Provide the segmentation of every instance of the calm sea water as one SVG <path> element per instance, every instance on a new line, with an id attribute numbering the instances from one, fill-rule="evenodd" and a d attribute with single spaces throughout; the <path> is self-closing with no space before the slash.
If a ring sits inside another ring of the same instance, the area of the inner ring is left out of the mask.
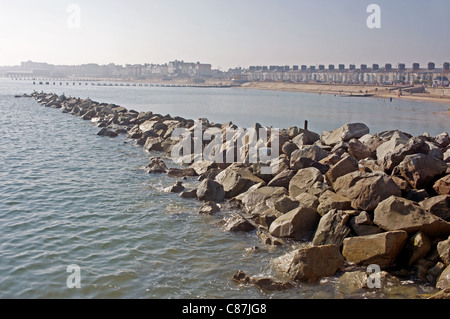
<path id="1" fill-rule="evenodd" d="M 31 82 L 0 79 L 0 242 L 0 298 L 267 298 L 330 298 L 353 297 L 341 291 L 334 278 L 315 285 L 303 284 L 288 292 L 268 294 L 250 286 L 239 286 L 230 280 L 237 270 L 244 270 L 247 274 L 282 278 L 270 265 L 269 261 L 293 247 L 247 252 L 247 248 L 261 246 L 255 234 L 236 234 L 223 231 L 222 220 L 230 212 L 226 210 L 217 216 L 200 216 L 197 212 L 201 204 L 195 200 L 187 200 L 161 190 L 177 181 L 164 175 L 148 175 L 141 168 L 149 162 L 150 156 L 122 137 L 113 139 L 97 137 L 98 129 L 90 123 L 57 110 L 43 107 L 31 99 L 15 99 L 14 94 L 29 93 L 36 89 L 117 104 L 139 111 L 151 110 L 156 113 L 184 116 L 190 118 L 206 117 L 215 122 L 231 121 L 244 127 L 256 122 L 280 127 L 301 126 L 305 119 L 310 120 L 310 129 L 317 131 L 333 129 L 348 122 L 363 121 L 377 131 L 396 128 L 413 133 L 426 132 L 437 134 L 447 129 L 448 117 L 433 115 L 447 110 L 447 105 L 396 101 L 389 105 L 374 99 L 349 99 L 303 94 L 233 89 L 160 88 L 142 87 L 44 86 L 33 86 Z M 367 297 L 391 297 L 410 298 L 431 288 L 406 282 L 398 289 L 383 293 L 371 291 L 366 293 Z M 74 264 L 81 268 L 81 289 L 69 289 L 66 284 L 68 276 L 67 267 Z M 194 179 L 185 181 L 186 188 L 195 186 L 198 182 Z"/>

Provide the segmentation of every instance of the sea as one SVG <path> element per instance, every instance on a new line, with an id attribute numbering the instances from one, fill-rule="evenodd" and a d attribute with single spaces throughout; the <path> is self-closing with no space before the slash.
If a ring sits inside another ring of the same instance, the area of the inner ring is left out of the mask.
<path id="1" fill-rule="evenodd" d="M 130 83 L 48 81 L 41 84 L 35 81 L 0 78 L 0 298 L 5 299 L 337 299 L 349 298 L 407 299 L 434 292 L 434 287 L 408 279 L 376 289 L 355 290 L 341 284 L 337 277 L 325 278 L 316 284 L 302 283 L 287 291 L 268 292 L 251 285 L 238 284 L 231 279 L 239 269 L 252 276 L 285 280 L 270 261 L 304 244 L 293 243 L 274 249 L 265 248 L 255 233 L 230 233 L 223 228 L 224 221 L 234 210 L 226 208 L 215 216 L 205 216 L 198 213 L 201 203 L 164 192 L 165 188 L 178 181 L 165 175 L 149 175 L 143 169 L 152 157 L 164 154 L 148 154 L 123 135 L 113 139 L 96 136 L 99 128 L 90 122 L 51 108 L 45 108 L 32 99 L 14 96 L 36 91 L 90 99 L 100 102 L 112 103 L 137 111 L 147 111 L 192 119 L 205 118 L 214 123 L 230 122 L 248 129 L 256 123 L 279 128 L 302 127 L 307 120 L 309 130 L 319 133 L 337 128 L 347 123 L 364 122 L 373 133 L 396 129 L 415 135 L 424 134 L 436 135 L 449 130 L 448 104 L 439 103 L 338 96 L 229 88 L 162 87 Z M 195 177 L 182 181 L 186 188 L 195 188 L 199 183 Z M 176 167 L 167 157 L 168 166 Z"/>

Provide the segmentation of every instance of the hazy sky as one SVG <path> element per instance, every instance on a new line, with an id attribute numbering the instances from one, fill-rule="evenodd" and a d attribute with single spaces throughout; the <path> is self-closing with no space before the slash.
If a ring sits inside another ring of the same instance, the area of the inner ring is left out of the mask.
<path id="1" fill-rule="evenodd" d="M 408 64 L 415 62 L 423 64 L 432 61 L 439 65 L 450 60 L 450 0 L 214 0 L 0 0 L 0 65 L 16 65 L 23 61 L 47 62 L 55 64 L 110 63 L 122 64 L 163 63 L 176 59 L 185 61 L 210 63 L 216 68 L 226 69 L 237 66 L 247 67 L 251 65 L 307 65 L 348 63 L 383 64 L 389 62 L 395 65 L 400 62 Z M 366 22 L 370 14 L 366 12 L 367 6 L 373 3 L 381 6 L 381 29 L 368 29 Z M 81 11 L 78 17 L 74 11 L 68 11 L 72 4 Z"/>

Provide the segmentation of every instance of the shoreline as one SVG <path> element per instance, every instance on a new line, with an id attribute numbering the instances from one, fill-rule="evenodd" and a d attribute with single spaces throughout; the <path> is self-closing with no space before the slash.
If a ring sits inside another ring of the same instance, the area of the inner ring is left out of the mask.
<path id="1" fill-rule="evenodd" d="M 442 89 L 430 88 L 427 90 L 436 91 L 441 91 L 449 95 L 426 94 L 414 93 L 415 94 L 404 93 L 398 98 L 398 90 L 395 90 L 395 86 L 382 86 L 360 85 L 323 84 L 288 83 L 276 82 L 248 82 L 241 85 L 240 88 L 245 89 L 265 90 L 287 92 L 296 92 L 322 94 L 335 95 L 348 95 L 352 94 L 356 96 L 367 94 L 374 98 L 388 98 L 428 102 L 450 103 L 450 89 L 446 88 Z"/>
<path id="2" fill-rule="evenodd" d="M 414 136 L 397 130 L 371 135 L 368 127 L 362 123 L 351 123 L 337 129 L 320 134 L 294 127 L 280 130 L 265 129 L 270 138 L 263 139 L 264 130 L 259 131 L 258 151 L 271 152 L 269 165 L 261 160 L 252 161 L 251 143 L 258 125 L 242 134 L 233 123 L 214 124 L 205 119 L 197 121 L 174 116 L 132 111 L 118 105 L 101 103 L 87 99 L 67 98 L 61 95 L 34 92 L 30 95 L 16 96 L 36 99 L 38 104 L 76 116 L 97 126 L 100 130 L 97 135 L 112 138 L 123 135 L 150 154 L 150 162 L 145 171 L 149 174 L 166 174 L 174 179 L 175 184 L 163 191 L 188 199 L 196 200 L 202 205 L 198 214 L 213 215 L 228 207 L 233 208 L 232 216 L 224 221 L 224 230 L 232 232 L 255 232 L 264 248 L 253 248 L 276 251 L 279 246 L 290 247 L 294 244 L 306 243 L 305 248 L 295 249 L 272 260 L 270 264 L 289 280 L 280 282 L 273 279 L 248 276 L 240 269 L 232 279 L 240 285 L 253 285 L 267 292 L 295 289 L 297 283 L 319 283 L 322 278 L 331 277 L 345 283 L 365 276 L 359 289 L 370 289 L 366 286 L 368 274 L 363 268 L 376 263 L 383 271 L 383 285 L 391 281 L 400 287 L 401 278 L 432 284 L 433 293 L 450 288 L 450 238 L 450 220 L 448 199 L 450 194 L 450 138 L 447 132 L 434 136 Z M 204 158 L 190 152 L 181 154 L 178 146 L 193 138 L 198 140 L 203 155 L 207 147 L 217 161 Z M 228 155 L 235 146 L 229 142 L 243 140 L 244 155 L 228 162 Z M 224 133 L 233 132 L 232 139 L 225 141 L 222 135 L 204 139 L 206 130 Z M 193 189 L 185 189 L 182 182 L 187 178 L 198 178 L 198 186 Z M 175 168 L 168 168 L 164 161 L 170 159 L 179 165 Z M 432 294 L 416 293 L 415 298 L 429 298 Z M 183 137 L 174 133 L 178 128 L 183 130 Z M 442 249 L 431 246 L 432 242 L 441 245 Z M 221 147 L 212 150 L 211 145 Z"/>

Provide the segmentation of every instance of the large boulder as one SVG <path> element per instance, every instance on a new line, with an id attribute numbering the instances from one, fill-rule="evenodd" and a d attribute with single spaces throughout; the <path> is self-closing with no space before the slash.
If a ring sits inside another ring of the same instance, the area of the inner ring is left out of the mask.
<path id="1" fill-rule="evenodd" d="M 301 130 L 301 133 L 296 136 L 292 139 L 292 142 L 296 144 L 299 148 L 306 145 L 313 145 L 316 141 L 320 140 L 320 135 L 314 132 L 313 132 L 306 130 Z"/>
<path id="2" fill-rule="evenodd" d="M 412 155 L 422 152 L 421 151 L 425 146 L 425 142 L 422 138 L 413 137 L 405 144 L 399 143 L 394 149 L 389 152 L 382 158 L 378 158 L 378 162 L 380 166 L 382 166 L 385 171 L 389 172 L 391 171 L 404 160 L 405 156 Z M 390 142 L 386 142 L 389 144 Z"/>
<path id="3" fill-rule="evenodd" d="M 449 289 L 450 287 L 450 265 L 448 266 L 447 266 L 440 276 L 436 284 L 436 288 L 443 290 Z"/>
<path id="4" fill-rule="evenodd" d="M 364 144 L 357 139 L 351 139 L 348 143 L 348 148 L 347 152 L 353 157 L 358 160 L 366 159 L 367 158 L 373 158 L 375 157 L 374 152 L 373 152 Z"/>
<path id="5" fill-rule="evenodd" d="M 423 154 L 416 154 L 412 155 L 407 155 L 404 159 L 397 167 L 399 174 L 415 189 L 422 189 L 427 188 L 434 179 L 436 177 L 445 173 L 447 169 L 446 163 L 442 160 L 429 155 Z"/>
<path id="6" fill-rule="evenodd" d="M 317 208 L 318 213 L 322 216 L 326 214 L 331 210 L 335 209 L 340 210 L 352 210 L 351 204 L 351 200 L 343 196 L 337 194 L 327 189 L 319 198 L 319 205 Z"/>
<path id="7" fill-rule="evenodd" d="M 296 250 L 275 259 L 272 262 L 276 268 L 285 273 L 293 280 L 304 282 L 318 282 L 321 278 L 333 276 L 344 266 L 344 258 L 340 252 L 339 247 L 334 245 L 327 245 L 325 246 L 318 246 Z"/>
<path id="8" fill-rule="evenodd" d="M 450 222 L 450 195 L 440 195 L 438 196 L 430 197 L 419 203 L 423 209 L 449 222 Z"/>
<path id="9" fill-rule="evenodd" d="M 439 242 L 437 246 L 437 250 L 440 258 L 447 266 L 450 265 L 450 236 L 447 240 Z"/>
<path id="10" fill-rule="evenodd" d="M 386 231 L 393 231 L 400 230 L 405 231 L 411 234 L 421 231 L 429 237 L 434 238 L 441 236 L 448 236 L 450 233 L 450 223 L 432 214 L 427 212 L 418 204 L 410 200 L 395 196 L 391 196 L 378 205 L 374 212 L 374 223 Z"/>
<path id="11" fill-rule="evenodd" d="M 218 202 L 223 202 L 225 198 L 225 193 L 222 185 L 210 179 L 204 179 L 197 189 L 197 198 L 202 201 L 208 201 L 206 202 L 212 201 L 217 203 Z"/>
<path id="12" fill-rule="evenodd" d="M 350 216 L 344 212 L 339 210 L 331 210 L 325 215 L 321 218 L 313 239 L 312 241 L 313 245 L 317 246 L 328 245 L 337 245 L 338 247 L 342 246 L 344 240 L 349 234 L 351 230 L 346 226 Z"/>
<path id="13" fill-rule="evenodd" d="M 307 146 L 303 146 L 298 149 L 291 154 L 290 161 L 290 168 L 296 171 L 301 169 L 310 167 L 314 164 L 318 162 L 328 156 L 326 152 L 319 147 L 315 145 L 309 145 Z"/>
<path id="14" fill-rule="evenodd" d="M 296 172 L 287 168 L 280 173 L 273 178 L 268 184 L 268 186 L 273 187 L 282 187 L 289 188 L 289 186 L 291 179 L 295 176 Z"/>
<path id="15" fill-rule="evenodd" d="M 321 135 L 321 142 L 325 145 L 333 146 L 343 141 L 348 141 L 354 138 L 358 139 L 367 134 L 369 134 L 370 130 L 365 124 L 361 123 L 353 123 L 351 124 L 347 124 L 333 131 L 325 132 Z"/>
<path id="16" fill-rule="evenodd" d="M 288 194 L 287 193 L 286 189 L 282 187 L 261 187 L 254 189 L 259 184 L 252 186 L 247 192 L 240 195 L 236 198 L 241 204 L 244 211 L 249 214 L 255 216 L 259 215 L 268 209 L 274 207 L 276 201 Z"/>
<path id="17" fill-rule="evenodd" d="M 269 231 L 271 235 L 280 238 L 292 238 L 298 240 L 309 240 L 312 236 L 317 227 L 320 220 L 320 216 L 314 208 L 301 206 L 283 215 L 276 219 L 270 226 Z"/>
<path id="18" fill-rule="evenodd" d="M 231 218 L 226 219 L 224 226 L 225 229 L 232 232 L 248 232 L 252 231 L 256 228 L 254 224 L 244 217 L 239 214 L 235 213 L 230 217 Z"/>
<path id="19" fill-rule="evenodd" d="M 329 185 L 333 185 L 333 184 L 338 178 L 353 172 L 358 171 L 358 161 L 354 158 L 350 156 L 347 156 L 331 167 L 329 171 L 325 174 L 325 177 Z"/>
<path id="20" fill-rule="evenodd" d="M 296 175 L 291 179 L 289 186 L 289 195 L 294 198 L 298 196 L 299 194 L 307 192 L 311 187 L 312 189 L 317 182 L 323 183 L 324 179 L 320 171 L 316 168 L 310 167 L 311 168 L 306 168 L 298 171 Z"/>
<path id="21" fill-rule="evenodd" d="M 398 196 L 402 195 L 401 190 L 395 182 L 390 177 L 385 174 L 373 173 L 366 173 L 357 171 L 338 178 L 333 185 L 333 187 L 336 193 L 349 199 L 352 201 L 352 208 L 359 210 L 366 210 L 371 211 L 375 209 L 379 203 L 393 195 Z"/>
<path id="22" fill-rule="evenodd" d="M 404 247 L 407 241 L 408 235 L 405 231 L 393 231 L 395 232 L 390 232 L 367 236 L 346 238 L 343 243 L 343 254 L 347 261 L 358 264 L 367 265 L 376 264 L 383 268 L 392 266 L 395 263 L 398 256 Z"/>
<path id="23" fill-rule="evenodd" d="M 359 236 L 365 236 L 372 235 L 384 232 L 383 230 L 376 226 L 374 224 L 370 216 L 367 212 L 363 211 L 356 216 L 350 219 L 349 224 L 349 225 L 355 233 Z"/>
<path id="24" fill-rule="evenodd" d="M 222 184 L 224 189 L 226 198 L 232 198 L 244 192 L 254 185 L 260 183 L 266 183 L 261 179 L 253 175 L 248 169 L 238 168 L 227 168 L 216 176 L 215 180 L 219 183 Z"/>
<path id="25" fill-rule="evenodd" d="M 395 153 L 397 149 L 402 147 L 403 145 L 407 144 L 411 136 L 402 132 L 398 131 L 387 131 L 389 132 L 379 133 L 379 137 L 386 142 L 379 145 L 376 149 L 377 160 L 382 160 L 386 156 L 391 153 Z"/>
<path id="26" fill-rule="evenodd" d="M 442 178 L 437 181 L 436 182 L 433 186 L 433 188 L 438 194 L 443 195 L 450 195 L 450 174 Z"/>

